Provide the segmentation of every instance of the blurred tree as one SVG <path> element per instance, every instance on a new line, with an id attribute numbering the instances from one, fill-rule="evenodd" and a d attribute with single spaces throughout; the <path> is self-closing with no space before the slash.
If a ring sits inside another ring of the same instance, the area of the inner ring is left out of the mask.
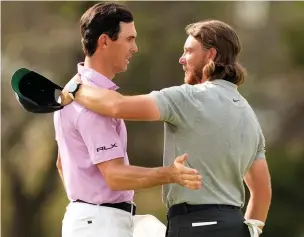
<path id="1" fill-rule="evenodd" d="M 13 101 L 9 104 L 2 101 L 2 121 L 6 128 L 2 132 L 2 149 L 2 170 L 5 192 L 9 192 L 10 200 L 2 199 L 2 201 L 9 202 L 12 207 L 10 217 L 10 221 L 4 232 L 5 236 L 23 237 L 48 236 L 48 231 L 44 226 L 45 209 L 44 204 L 51 198 L 58 189 L 58 172 L 55 163 L 57 156 L 57 146 L 53 136 L 52 115 L 34 115 L 20 110 L 18 105 L 18 112 L 14 111 L 17 103 L 14 98 L 15 105 L 12 108 Z M 10 27 L 19 27 L 21 33 L 40 18 L 50 18 L 44 25 L 37 25 L 37 28 L 32 33 L 38 35 L 39 29 L 44 28 L 53 27 L 51 19 L 52 15 L 56 20 L 56 14 L 65 15 L 71 22 L 80 16 L 87 7 L 93 5 L 88 2 L 81 2 L 77 3 L 28 3 L 20 8 L 20 3 L 4 3 L 2 7 L 2 11 L 15 12 L 16 15 L 22 14 L 20 11 L 31 13 L 35 11 L 37 15 L 29 14 L 10 23 Z M 63 78 L 70 78 L 76 63 L 70 63 L 73 67 L 69 66 L 57 73 L 57 76 Z M 21 66 L 30 67 L 30 62 L 35 63 L 35 59 L 31 60 L 32 54 L 27 54 L 26 50 L 20 49 L 19 53 L 29 60 Z M 79 53 L 76 51 L 68 52 L 65 49 L 64 53 L 68 53 L 76 62 Z M 38 47 L 28 39 L 27 41 L 29 52 Z M 10 48 L 10 43 L 8 38 L 4 38 L 3 46 L 6 50 Z M 2 91 L 5 98 L 9 98 L 12 92 L 10 88 L 9 90 Z M 55 42 L 52 44 L 44 44 L 39 47 L 51 48 L 60 42 Z M 10 87 L 8 79 L 4 84 L 4 88 Z M 4 77 L 11 77 L 7 70 Z M 8 12 L 3 12 L 5 17 L 9 18 Z M 59 18 L 56 22 L 58 25 L 63 20 Z M 14 113 L 19 119 L 12 120 Z M 66 81 L 57 81 L 57 83 L 64 84 Z M 10 57 L 6 57 L 6 64 Z M 14 70 L 11 65 L 5 64 Z M 60 233 L 60 228 L 56 232 Z M 40 129 L 41 133 L 37 133 Z M 80 36 L 77 41 L 80 41 Z"/>

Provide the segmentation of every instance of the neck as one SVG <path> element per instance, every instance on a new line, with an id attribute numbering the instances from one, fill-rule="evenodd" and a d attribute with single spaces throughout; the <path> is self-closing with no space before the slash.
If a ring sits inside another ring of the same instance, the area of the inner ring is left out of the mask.
<path id="1" fill-rule="evenodd" d="M 90 68 L 103 75 L 112 80 L 114 79 L 115 74 L 109 64 L 106 61 L 96 58 L 94 55 L 90 57 L 87 56 L 85 57 L 84 66 Z"/>

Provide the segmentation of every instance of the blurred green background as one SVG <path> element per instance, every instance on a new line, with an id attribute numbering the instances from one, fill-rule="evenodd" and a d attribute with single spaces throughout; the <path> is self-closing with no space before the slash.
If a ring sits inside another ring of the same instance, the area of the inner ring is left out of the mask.
<path id="1" fill-rule="evenodd" d="M 152 90 L 182 84 L 184 74 L 178 60 L 183 51 L 183 46 L 186 36 L 184 29 L 187 24 L 203 19 L 212 18 L 222 20 L 232 25 L 238 32 L 242 42 L 243 49 L 240 59 L 241 63 L 248 69 L 249 76 L 240 90 L 254 108 L 262 126 L 267 142 L 267 156 L 272 177 L 273 197 L 271 208 L 263 236 L 268 237 L 304 237 L 304 185 L 304 121 L 304 2 L 128 2 L 121 3 L 127 5 L 134 14 L 138 37 L 139 52 L 134 56 L 128 71 L 117 75 L 115 81 L 120 87 L 120 93 L 129 94 L 148 93 Z M 84 59 L 81 49 L 79 27 L 79 19 L 86 9 L 97 2 L 1 2 L 1 50 L 2 54 L 1 89 L 2 108 L 1 125 L 2 146 L 1 169 L 1 201 L 2 237 L 59 237 L 61 232 L 61 221 L 68 202 L 55 165 L 57 153 L 53 127 L 52 115 L 36 115 L 25 112 L 18 104 L 10 86 L 10 80 L 14 71 L 21 67 L 26 67 L 41 73 L 62 86 L 76 73 L 76 64 Z M 132 164 L 150 167 L 162 165 L 163 136 L 163 123 L 135 122 L 127 122 L 128 130 L 128 152 Z M 165 222 L 166 209 L 161 201 L 161 187 L 137 191 L 135 197 L 139 213 L 151 213 Z"/>

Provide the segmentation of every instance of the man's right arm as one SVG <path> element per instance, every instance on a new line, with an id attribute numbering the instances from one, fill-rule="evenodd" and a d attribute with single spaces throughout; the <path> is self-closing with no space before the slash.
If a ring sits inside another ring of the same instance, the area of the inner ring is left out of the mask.
<path id="1" fill-rule="evenodd" d="M 128 165 L 124 165 L 123 158 L 119 158 L 109 161 L 100 163 L 97 166 L 105 178 L 109 187 L 114 190 L 135 190 L 148 188 L 160 185 L 172 183 L 176 183 L 192 189 L 196 189 L 200 188 L 201 182 L 201 178 L 196 170 L 188 168 L 184 166 L 184 162 L 187 156 L 183 155 L 178 157 L 173 165 L 165 167 L 149 168 L 140 167 Z"/>
<path id="2" fill-rule="evenodd" d="M 92 163 L 98 167 L 102 175 L 104 176 L 107 183 L 113 190 L 130 190 L 147 188 L 168 183 L 177 183 L 183 186 L 196 189 L 200 187 L 201 177 L 196 170 L 184 166 L 185 156 L 178 157 L 172 166 L 155 168 L 148 168 L 126 165 L 123 157 L 125 156 L 124 147 L 118 134 L 111 118 L 102 116 L 91 111 L 84 109 L 76 122 L 76 127 L 87 147 Z"/>

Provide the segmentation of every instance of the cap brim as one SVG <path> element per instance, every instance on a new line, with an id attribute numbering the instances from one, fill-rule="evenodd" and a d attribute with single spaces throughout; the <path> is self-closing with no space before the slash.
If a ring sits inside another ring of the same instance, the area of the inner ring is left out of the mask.
<path id="1" fill-rule="evenodd" d="M 11 82 L 12 89 L 13 89 L 17 97 L 19 97 L 19 98 L 27 101 L 36 105 L 38 104 L 28 98 L 24 97 L 20 91 L 19 85 L 21 80 L 27 75 L 32 72 L 28 69 L 24 68 L 20 68 L 13 74 Z"/>
<path id="2" fill-rule="evenodd" d="M 12 88 L 15 93 L 16 97 L 17 100 L 24 109 L 30 112 L 37 113 L 50 113 L 63 108 L 60 104 L 54 101 L 52 101 L 45 103 L 45 100 L 42 104 L 37 100 L 33 101 L 32 97 L 31 97 L 26 94 L 24 94 L 24 89 L 21 85 L 30 81 L 34 80 L 36 81 L 38 77 L 40 81 L 42 81 L 55 90 L 56 89 L 62 90 L 62 88 L 48 79 L 41 75 L 35 72 L 25 68 L 20 68 L 12 75 L 11 84 Z"/>
<path id="3" fill-rule="evenodd" d="M 19 95 L 20 95 L 19 84 L 23 77 L 29 73 L 31 72 L 31 71 L 25 68 L 21 68 L 19 69 L 13 74 L 11 82 L 11 85 L 14 91 Z"/>

